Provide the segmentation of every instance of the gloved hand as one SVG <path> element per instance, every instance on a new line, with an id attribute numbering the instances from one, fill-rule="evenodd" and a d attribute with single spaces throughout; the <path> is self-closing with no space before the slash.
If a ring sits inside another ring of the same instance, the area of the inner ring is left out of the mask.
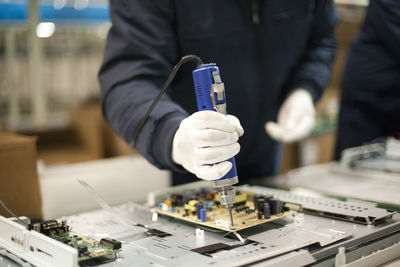
<path id="1" fill-rule="evenodd" d="M 175 163 L 182 165 L 185 169 L 194 174 L 199 178 L 206 180 L 214 180 L 222 177 L 232 168 L 232 164 L 227 160 L 235 156 L 240 150 L 240 146 L 237 141 L 239 137 L 243 135 L 244 131 L 238 119 L 231 115 L 226 116 L 222 114 L 212 111 L 200 111 L 193 114 L 182 121 L 174 137 L 172 147 L 172 158 Z"/>
<path id="2" fill-rule="evenodd" d="M 269 121 L 265 125 L 265 131 L 274 139 L 286 143 L 295 142 L 309 135 L 315 123 L 315 110 L 311 94 L 306 90 L 299 88 L 289 95 L 280 108 L 278 115 L 277 123 Z"/>

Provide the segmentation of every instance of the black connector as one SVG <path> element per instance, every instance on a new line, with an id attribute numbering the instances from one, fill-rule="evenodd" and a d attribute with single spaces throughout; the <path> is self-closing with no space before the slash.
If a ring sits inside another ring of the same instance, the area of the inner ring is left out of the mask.
<path id="1" fill-rule="evenodd" d="M 122 245 L 121 242 L 118 241 L 114 239 L 108 238 L 102 238 L 100 241 L 100 245 L 106 248 L 113 249 L 111 250 L 116 250 L 121 249 Z"/>

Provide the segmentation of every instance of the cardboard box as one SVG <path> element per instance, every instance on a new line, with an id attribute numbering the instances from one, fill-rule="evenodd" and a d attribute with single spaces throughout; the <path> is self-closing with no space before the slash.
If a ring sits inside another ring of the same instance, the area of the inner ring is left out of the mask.
<path id="1" fill-rule="evenodd" d="M 38 153 L 38 158 L 48 165 L 70 163 L 95 160 L 104 157 L 103 126 L 101 111 L 98 105 L 94 104 L 75 108 L 70 110 L 68 114 L 70 123 L 68 127 L 71 131 L 47 133 L 47 139 L 53 135 L 59 135 L 63 133 L 64 137 L 60 137 L 58 142 L 52 142 L 46 145 L 39 146 Z M 42 133 L 39 137 L 39 143 L 45 143 L 47 140 L 40 139 L 43 135 Z"/>
<path id="2" fill-rule="evenodd" d="M 103 126 L 104 131 L 104 137 L 105 157 L 112 157 L 121 156 L 132 155 L 137 154 L 136 150 L 132 149 L 123 139 L 119 137 L 107 123 L 104 119 L 104 128 Z"/>
<path id="3" fill-rule="evenodd" d="M 12 212 L 19 216 L 26 216 L 32 219 L 40 219 L 42 216 L 40 190 L 36 164 L 37 160 L 36 149 L 36 138 L 32 137 L 13 134 L 0 133 L 0 198 Z M 0 209 L 0 215 L 7 217 L 12 217 L 1 206 Z"/>
<path id="4" fill-rule="evenodd" d="M 117 135 L 105 121 L 102 115 L 99 103 L 89 103 L 74 108 L 68 111 L 69 124 L 66 128 L 54 130 L 50 129 L 45 132 L 39 133 L 35 133 L 38 137 L 38 158 L 48 165 L 72 163 L 95 160 L 106 157 L 111 157 L 136 154 L 136 152 Z"/>

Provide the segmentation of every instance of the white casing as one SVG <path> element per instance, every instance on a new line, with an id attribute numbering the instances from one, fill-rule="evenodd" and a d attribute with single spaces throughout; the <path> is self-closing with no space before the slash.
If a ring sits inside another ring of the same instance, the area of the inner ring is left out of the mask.
<path id="1" fill-rule="evenodd" d="M 2 216 L 0 216 L 0 248 L 2 248 L 21 258 L 35 266 L 52 267 L 56 266 L 59 267 L 78 267 L 78 254 L 77 250 L 71 247 L 53 239 L 45 235 L 32 230 L 30 231 L 23 226 L 13 221 Z"/>

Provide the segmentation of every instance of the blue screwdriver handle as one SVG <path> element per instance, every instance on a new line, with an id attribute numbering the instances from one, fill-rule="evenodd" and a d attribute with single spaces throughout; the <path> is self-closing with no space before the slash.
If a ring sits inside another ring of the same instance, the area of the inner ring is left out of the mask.
<path id="1" fill-rule="evenodd" d="M 219 72 L 219 68 L 214 64 L 203 64 L 199 66 L 192 72 L 195 90 L 198 109 L 199 111 L 203 111 L 207 110 L 219 112 L 226 115 L 226 99 L 225 94 L 224 85 L 221 80 Z M 234 157 L 228 160 L 232 163 L 232 168 L 226 175 L 219 179 L 220 180 L 228 179 L 232 178 L 237 177 L 236 165 Z"/>

